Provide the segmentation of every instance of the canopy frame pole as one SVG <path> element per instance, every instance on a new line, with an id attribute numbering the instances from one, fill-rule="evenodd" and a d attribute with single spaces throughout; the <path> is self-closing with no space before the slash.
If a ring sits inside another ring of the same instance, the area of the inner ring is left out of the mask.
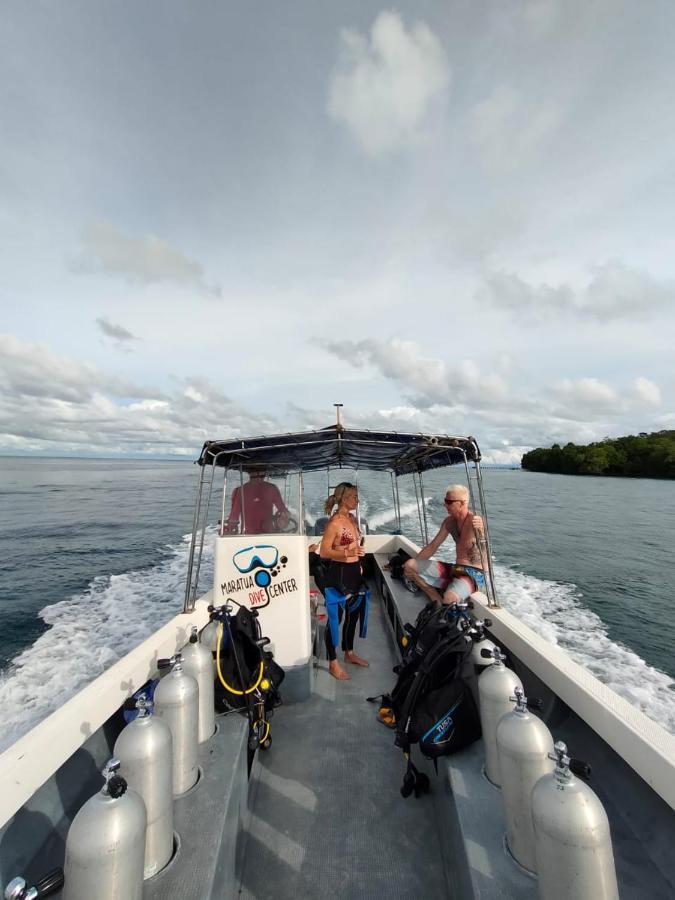
<path id="1" fill-rule="evenodd" d="M 397 482 L 397 478 L 392 469 L 390 473 L 391 478 L 393 502 L 393 506 L 397 530 L 401 532 L 400 517 L 400 513 L 398 501 Z"/>
<path id="2" fill-rule="evenodd" d="M 215 473 L 215 461 L 210 467 L 210 471 L 206 472 L 206 465 L 201 465 L 200 471 L 190 547 L 183 612 L 190 613 L 194 609 L 198 588 L 200 570 L 206 529 Z M 208 490 L 205 504 L 203 498 L 205 485 Z M 197 550 L 197 534 L 201 530 L 198 552 Z"/>
<path id="3" fill-rule="evenodd" d="M 245 505 L 243 475 L 243 468 L 241 462 L 239 466 L 240 484 L 240 529 L 239 533 L 244 534 L 246 529 L 245 512 Z"/>
<path id="4" fill-rule="evenodd" d="M 402 533 L 402 519 L 401 506 L 399 486 L 399 478 L 398 473 L 395 477 L 396 501 L 397 508 L 398 524 L 398 530 Z"/>
<path id="5" fill-rule="evenodd" d="M 361 509 L 360 496 L 358 486 L 358 471 L 354 469 L 354 484 L 357 491 L 357 498 L 358 498 L 356 511 L 357 517 L 357 528 L 360 535 L 362 531 L 361 518 Z"/>
<path id="6" fill-rule="evenodd" d="M 485 498 L 482 474 L 479 460 L 475 460 L 474 464 L 476 472 L 476 479 L 478 488 L 481 512 L 483 518 L 484 534 L 482 540 L 479 540 L 478 544 L 484 564 L 484 569 L 489 573 L 488 584 L 488 606 L 494 608 L 499 608 L 501 605 L 496 591 L 492 558 L 491 545 L 487 512 L 487 506 Z"/>
<path id="7" fill-rule="evenodd" d="M 221 536 L 225 534 L 225 508 L 226 502 L 227 480 L 227 469 L 225 466 L 223 470 L 224 475 L 223 482 L 222 500 L 221 507 L 221 521 L 220 534 Z"/>
<path id="8" fill-rule="evenodd" d="M 429 542 L 429 538 L 427 516 L 425 499 L 424 492 L 424 485 L 423 481 L 422 472 L 420 469 L 419 474 L 420 489 L 421 499 L 421 503 L 424 525 L 424 529 L 426 541 L 427 545 Z"/>
<path id="9" fill-rule="evenodd" d="M 420 473 L 412 472 L 413 482 L 418 513 L 418 519 L 420 527 L 420 532 L 425 540 L 425 545 L 428 544 L 428 536 L 424 528 L 424 523 L 420 506 L 420 501 L 417 481 L 416 476 Z"/>
<path id="10" fill-rule="evenodd" d="M 298 533 L 302 535 L 306 535 L 305 520 L 305 503 L 304 496 L 305 498 L 304 485 L 304 475 L 302 470 L 299 470 L 298 474 L 299 478 L 299 504 L 300 508 L 299 510 L 300 520 L 298 523 Z"/>

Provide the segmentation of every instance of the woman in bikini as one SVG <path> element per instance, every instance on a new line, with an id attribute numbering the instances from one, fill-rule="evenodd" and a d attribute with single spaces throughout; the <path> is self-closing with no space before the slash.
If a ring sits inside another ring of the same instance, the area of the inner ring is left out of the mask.
<path id="1" fill-rule="evenodd" d="M 326 527 L 320 549 L 321 558 L 327 562 L 325 574 L 325 587 L 333 587 L 343 594 L 356 593 L 362 585 L 363 577 L 361 560 L 365 552 L 361 544 L 361 537 L 356 520 L 352 514 L 358 505 L 358 491 L 354 485 L 344 482 L 336 487 L 333 494 L 326 500 L 325 509 L 327 516 L 337 507 Z M 352 652 L 356 627 L 359 617 L 359 610 L 351 613 L 347 603 L 341 641 L 345 662 L 356 665 L 369 666 L 368 662 Z M 330 672 L 337 680 L 346 680 L 350 677 L 338 661 L 330 626 L 326 626 L 325 637 Z M 338 617 L 342 618 L 342 608 L 338 609 Z"/>

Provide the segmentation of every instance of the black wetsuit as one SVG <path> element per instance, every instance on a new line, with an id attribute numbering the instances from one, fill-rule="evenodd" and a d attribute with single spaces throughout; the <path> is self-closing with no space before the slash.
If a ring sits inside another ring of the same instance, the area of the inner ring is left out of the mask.
<path id="1" fill-rule="evenodd" d="M 345 563 L 330 560 L 325 567 L 324 588 L 333 587 L 344 595 L 357 593 L 363 584 L 360 561 Z M 363 612 L 363 605 L 350 613 L 348 601 L 345 608 L 345 619 L 342 629 L 341 647 L 343 651 L 353 651 L 354 639 L 357 625 Z M 325 641 L 328 658 L 331 662 L 336 659 L 336 649 L 333 642 L 329 623 L 327 623 L 325 631 Z M 343 607 L 338 608 L 338 619 L 342 623 Z"/>

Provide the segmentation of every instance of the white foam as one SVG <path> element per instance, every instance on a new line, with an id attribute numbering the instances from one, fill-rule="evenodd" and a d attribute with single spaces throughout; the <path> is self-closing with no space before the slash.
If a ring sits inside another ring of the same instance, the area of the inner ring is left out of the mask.
<path id="1" fill-rule="evenodd" d="M 170 555 L 155 567 L 118 575 L 96 577 L 85 592 L 44 608 L 40 613 L 41 618 L 51 627 L 30 647 L 17 656 L 0 678 L 0 751 L 6 748 L 164 624 L 180 612 L 184 594 L 190 535 L 186 535 L 180 545 L 168 548 Z M 211 582 L 213 569 L 213 539 L 215 532 L 210 530 L 204 545 L 200 582 L 202 589 Z"/>
<path id="2" fill-rule="evenodd" d="M 377 528 L 396 520 L 396 513 L 393 507 L 381 510 L 368 518 L 368 524 L 371 529 Z M 412 516 L 417 516 L 418 510 L 418 506 L 416 502 L 401 503 L 401 518 Z M 428 499 L 424 502 L 428 503 Z"/>
<path id="3" fill-rule="evenodd" d="M 174 616 L 181 609 L 190 540 L 186 535 L 180 545 L 169 548 L 169 556 L 153 568 L 95 579 L 85 592 L 44 608 L 40 615 L 50 627 L 34 644 L 19 655 L 0 677 L 0 752 Z M 566 650 L 570 656 L 651 718 L 675 734 L 675 684 L 670 677 L 645 663 L 635 652 L 611 640 L 600 618 L 582 605 L 576 586 L 543 580 L 500 565 L 495 570 L 501 603 L 544 638 Z M 213 568 L 213 530 L 209 530 L 204 549 L 200 582 L 203 590 L 211 583 Z M 369 519 L 374 528 L 394 520 L 394 510 L 382 510 Z M 403 516 L 417 515 L 417 504 L 413 502 L 402 505 Z"/>
<path id="4" fill-rule="evenodd" d="M 583 606 L 578 590 L 574 584 L 563 584 L 536 578 L 503 566 L 496 566 L 495 576 L 501 604 L 546 640 L 561 647 L 577 662 L 633 705 L 671 732 L 675 734 L 675 683 L 671 677 L 648 664 L 632 650 L 610 639 L 605 625 L 595 613 Z"/>

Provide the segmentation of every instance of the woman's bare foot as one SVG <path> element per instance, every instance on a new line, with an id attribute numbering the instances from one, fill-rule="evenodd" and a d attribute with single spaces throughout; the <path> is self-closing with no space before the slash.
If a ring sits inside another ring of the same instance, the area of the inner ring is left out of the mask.
<path id="1" fill-rule="evenodd" d="M 369 667 L 369 662 L 355 654 L 353 651 L 345 651 L 345 662 L 364 667 Z"/>
<path id="2" fill-rule="evenodd" d="M 329 661 L 329 666 L 328 670 L 331 675 L 338 680 L 349 680 L 350 676 L 341 666 L 337 659 Z"/>

